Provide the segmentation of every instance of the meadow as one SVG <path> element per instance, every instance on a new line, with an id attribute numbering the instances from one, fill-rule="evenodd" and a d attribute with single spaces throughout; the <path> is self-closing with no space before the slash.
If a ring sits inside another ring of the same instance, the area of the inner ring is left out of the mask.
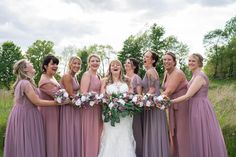
<path id="1" fill-rule="evenodd" d="M 214 106 L 217 116 L 218 119 L 221 126 L 227 147 L 229 157 L 236 157 L 236 80 L 229 80 L 219 81 L 213 80 L 215 81 L 211 81 L 210 86 L 209 97 Z M 0 157 L 4 156 L 3 155 L 4 136 L 6 125 L 7 119 L 10 111 L 12 107 L 13 101 L 11 92 L 8 91 L 0 90 Z"/>

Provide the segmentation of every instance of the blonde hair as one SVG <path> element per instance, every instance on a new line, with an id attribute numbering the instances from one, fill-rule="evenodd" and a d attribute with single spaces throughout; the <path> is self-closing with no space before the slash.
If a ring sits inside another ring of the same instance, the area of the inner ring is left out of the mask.
<path id="1" fill-rule="evenodd" d="M 13 74 L 16 75 L 16 80 L 14 84 L 13 85 L 13 90 L 15 90 L 15 88 L 20 80 L 28 80 L 32 85 L 36 87 L 34 80 L 28 75 L 27 76 L 27 72 L 23 69 L 27 68 L 27 64 L 29 61 L 25 59 L 22 59 L 18 61 L 14 64 L 13 69 Z"/>
<path id="2" fill-rule="evenodd" d="M 201 54 L 197 53 L 193 53 L 193 54 L 189 56 L 191 56 L 196 59 L 197 59 L 199 66 L 199 67 L 203 67 L 203 61 L 204 59 Z"/>
<path id="3" fill-rule="evenodd" d="M 113 82 L 112 78 L 111 67 L 112 63 L 116 63 L 115 62 L 119 64 L 121 68 L 120 74 L 120 78 L 119 78 L 121 82 L 126 82 L 128 85 L 129 87 L 129 82 L 124 81 L 123 69 L 122 64 L 119 60 L 115 59 L 116 60 L 112 60 L 109 64 L 109 66 L 106 76 L 106 83 L 105 83 L 107 87 L 108 84 L 112 84 Z"/>
<path id="4" fill-rule="evenodd" d="M 90 54 L 87 59 L 87 63 L 89 63 L 92 57 L 98 58 L 100 62 L 101 60 L 101 59 L 99 55 L 92 53 L 94 54 Z M 89 65 L 88 64 L 87 69 L 89 69 Z"/>
<path id="5" fill-rule="evenodd" d="M 73 62 L 73 61 L 77 59 L 77 61 L 78 59 L 81 65 L 82 63 L 82 61 L 80 57 L 76 56 L 72 56 L 69 60 L 68 65 L 70 71 L 71 69 L 71 65 Z"/>

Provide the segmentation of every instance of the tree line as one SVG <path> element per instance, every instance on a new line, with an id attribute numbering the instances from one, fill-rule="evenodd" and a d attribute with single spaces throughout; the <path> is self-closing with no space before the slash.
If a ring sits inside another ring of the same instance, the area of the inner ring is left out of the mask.
<path id="1" fill-rule="evenodd" d="M 236 77 L 236 16 L 234 16 L 234 17 L 227 21 L 223 29 L 217 29 L 210 31 L 204 36 L 203 41 L 206 51 L 207 59 L 207 63 L 205 67 L 205 70 L 210 77 L 217 79 L 235 79 Z"/>
<path id="2" fill-rule="evenodd" d="M 127 58 L 132 57 L 138 60 L 140 64 L 140 75 L 144 76 L 144 70 L 142 66 L 143 54 L 146 50 L 154 50 L 158 55 L 160 59 L 156 68 L 161 78 L 164 71 L 163 64 L 161 59 L 165 52 L 170 51 L 176 54 L 179 67 L 189 76 L 191 75 L 187 69 L 186 62 L 189 51 L 189 47 L 180 41 L 174 36 L 166 36 L 164 27 L 158 25 L 155 22 L 154 24 L 145 28 L 145 29 L 134 35 L 130 35 L 123 43 L 123 47 L 119 52 L 115 52 L 110 45 L 98 45 L 96 44 L 85 47 L 79 49 L 74 46 L 65 47 L 61 53 L 56 53 L 54 49 L 54 43 L 51 41 L 41 40 L 37 40 L 24 52 L 22 52 L 21 48 L 12 41 L 5 41 L 0 46 L 0 88 L 10 89 L 15 79 L 12 73 L 14 63 L 19 59 L 26 58 L 32 62 L 36 71 L 35 81 L 37 85 L 42 73 L 41 66 L 43 57 L 49 54 L 55 54 L 60 60 L 60 70 L 63 74 L 67 69 L 67 62 L 71 56 L 76 55 L 80 57 L 82 61 L 81 71 L 78 77 L 80 78 L 87 68 L 87 57 L 92 53 L 98 54 L 101 58 L 100 75 L 105 76 L 108 62 L 116 56 L 123 64 Z M 236 17 L 234 17 L 226 22 L 224 30 L 218 29 L 211 31 L 204 36 L 203 42 L 206 49 L 207 61 L 206 65 L 204 69 L 210 77 L 219 78 L 236 78 L 236 68 L 235 64 L 236 60 Z M 59 73 L 55 76 L 59 79 L 60 75 Z"/>

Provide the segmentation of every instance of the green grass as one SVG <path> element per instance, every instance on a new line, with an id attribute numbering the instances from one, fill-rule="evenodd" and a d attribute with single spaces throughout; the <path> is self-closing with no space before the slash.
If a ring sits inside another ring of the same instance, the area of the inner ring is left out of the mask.
<path id="1" fill-rule="evenodd" d="M 236 103 L 236 80 L 213 80 L 210 84 L 209 98 L 214 106 L 216 113 L 218 119 L 222 129 L 224 135 L 225 143 L 226 143 L 229 157 L 236 157 Z M 4 91 L 0 90 L 0 157 L 2 157 L 3 151 L 3 138 L 5 131 L 7 118 L 10 111 L 12 107 L 13 99 L 11 93 L 9 92 Z"/>
<path id="2" fill-rule="evenodd" d="M 3 155 L 3 151 L 4 137 L 6 126 L 7 119 L 10 111 L 12 107 L 13 102 L 13 98 L 11 93 L 9 92 L 5 92 L 7 91 L 0 90 L 0 157 L 4 156 Z"/>

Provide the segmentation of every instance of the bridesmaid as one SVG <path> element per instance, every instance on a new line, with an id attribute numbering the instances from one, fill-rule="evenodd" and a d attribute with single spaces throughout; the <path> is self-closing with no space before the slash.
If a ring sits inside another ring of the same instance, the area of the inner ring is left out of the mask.
<path id="1" fill-rule="evenodd" d="M 170 155 L 169 151 L 168 130 L 167 125 L 166 112 L 158 109 L 152 109 L 150 110 L 145 110 L 144 113 L 144 124 L 143 151 L 143 157 L 169 157 Z M 148 50 L 144 55 L 144 66 L 146 70 L 146 73 L 143 79 L 143 89 L 145 94 L 153 94 L 160 95 L 159 82 L 159 77 L 157 72 L 155 68 L 158 58 L 157 54 L 154 52 L 150 50 Z"/>
<path id="2" fill-rule="evenodd" d="M 184 101 L 189 100 L 190 114 L 190 139 L 191 153 L 190 157 L 227 157 L 227 152 L 222 133 L 214 111 L 213 107 L 208 98 L 209 81 L 207 77 L 202 70 L 203 62 L 203 58 L 199 53 L 195 53 L 189 56 L 188 63 L 189 68 L 192 72 L 193 76 L 188 85 L 188 90 L 186 94 L 177 98 L 172 100 L 173 104 Z"/>
<path id="3" fill-rule="evenodd" d="M 59 108 L 58 106 L 54 106 L 52 107 L 39 107 L 39 110 L 42 114 L 43 118 L 45 135 L 46 143 L 46 156 L 49 157 L 58 157 L 59 145 Z M 60 89 L 60 85 L 54 77 L 57 71 L 58 67 L 59 60 L 54 56 L 53 55 L 49 55 L 44 58 L 42 65 L 43 73 L 39 81 L 40 97 L 47 100 L 53 100 L 53 93 Z"/>
<path id="4" fill-rule="evenodd" d="M 183 102 L 174 104 L 168 109 L 169 113 L 169 118 L 170 138 L 171 144 L 173 157 L 190 157 L 190 153 L 189 132 L 189 108 L 188 101 Z M 163 94 L 169 96 L 167 97 L 176 98 L 185 94 L 187 90 L 187 82 L 188 84 L 185 74 L 181 70 L 176 68 L 176 56 L 172 52 L 168 52 L 164 55 L 163 59 L 163 63 L 165 68 L 165 71 L 163 83 L 163 90 L 164 90 Z"/>
<path id="5" fill-rule="evenodd" d="M 24 59 L 22 59 L 15 64 L 13 68 L 13 72 L 17 77 L 17 79 L 13 86 L 14 90 L 14 105 L 9 116 L 7 125 L 5 142 L 4 153 L 4 157 L 46 157 L 45 150 L 45 139 L 44 134 L 42 117 L 36 106 L 50 106 L 57 105 L 55 101 L 43 100 L 39 98 L 34 80 L 32 79 L 35 74 L 35 70 L 30 62 Z"/>
<path id="6" fill-rule="evenodd" d="M 133 58 L 130 58 L 126 60 L 124 67 L 125 67 L 126 75 L 131 81 L 132 92 L 135 94 L 137 94 L 141 95 L 142 93 L 142 79 L 137 75 L 139 70 L 139 64 L 137 60 Z M 143 149 L 143 113 L 139 113 L 141 114 L 134 115 L 133 122 L 133 132 L 136 143 L 136 156 L 138 157 L 142 157 Z"/>
<path id="7" fill-rule="evenodd" d="M 103 123 L 102 118 L 102 109 L 100 105 L 94 105 L 93 107 L 89 106 L 85 108 L 83 108 L 81 112 L 82 128 L 82 157 L 97 157 L 98 155 L 100 140 L 100 138 L 102 130 Z M 97 73 L 97 71 L 100 65 L 100 57 L 94 54 L 91 54 L 88 58 L 88 71 L 85 72 L 82 77 L 81 82 L 81 94 L 85 94 L 89 92 L 95 92 L 100 93 L 101 87 L 101 83 L 100 78 Z"/>
<path id="8" fill-rule="evenodd" d="M 76 108 L 70 104 L 61 107 L 60 112 L 60 151 L 59 155 L 62 157 L 81 157 L 81 119 L 79 111 L 81 111 L 77 108 Z M 65 88 L 71 98 L 73 98 L 79 90 L 79 84 L 76 75 L 79 72 L 81 64 L 82 63 L 80 58 L 78 57 L 71 57 L 68 64 L 69 68 L 68 72 L 62 76 L 61 83 L 62 88 Z"/>

